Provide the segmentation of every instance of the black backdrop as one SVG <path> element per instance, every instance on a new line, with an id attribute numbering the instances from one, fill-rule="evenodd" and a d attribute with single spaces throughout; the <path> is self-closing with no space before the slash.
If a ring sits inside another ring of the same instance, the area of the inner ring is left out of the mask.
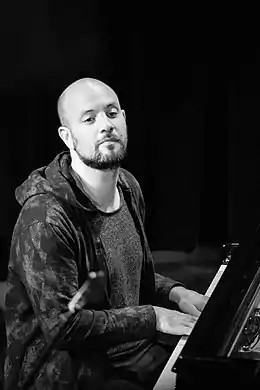
<path id="1" fill-rule="evenodd" d="M 64 147 L 57 134 L 58 120 L 56 112 L 56 101 L 62 90 L 77 78 L 89 76 L 101 79 L 115 89 L 127 114 L 129 134 L 129 154 L 124 164 L 138 179 L 144 192 L 147 208 L 147 234 L 152 249 L 190 250 L 199 243 L 219 245 L 229 240 L 236 240 L 251 231 L 259 223 L 260 215 L 258 200 L 260 194 L 259 175 L 260 162 L 259 152 L 259 49 L 250 42 L 242 42 L 235 34 L 219 34 L 224 27 L 216 23 L 217 30 L 210 28 L 212 21 L 209 16 L 206 23 L 198 10 L 195 18 L 192 10 L 180 10 L 173 6 L 169 9 L 162 3 L 141 8 L 142 2 L 120 2 L 76 1 L 72 2 L 37 0 L 7 2 L 1 5 L 0 41 L 1 47 L 0 97 L 1 117 L 1 221 L 0 228 L 1 250 L 1 274 L 4 279 L 12 230 L 19 211 L 14 195 L 15 188 L 37 167 L 48 164 Z"/>

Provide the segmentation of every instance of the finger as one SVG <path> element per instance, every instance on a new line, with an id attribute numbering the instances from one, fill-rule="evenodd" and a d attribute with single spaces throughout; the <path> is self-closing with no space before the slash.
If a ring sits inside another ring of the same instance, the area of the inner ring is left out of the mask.
<path id="1" fill-rule="evenodd" d="M 191 316 L 189 317 L 188 317 L 184 319 L 183 320 L 181 323 L 184 327 L 185 326 L 193 328 L 197 320 L 197 317 L 193 317 Z"/>
<path id="2" fill-rule="evenodd" d="M 197 309 L 197 307 L 192 304 L 188 303 L 184 303 L 186 304 L 183 304 L 182 308 L 181 308 L 183 312 L 192 316 L 199 317 L 199 316 L 201 312 L 201 311 Z"/>
<path id="3" fill-rule="evenodd" d="M 188 318 L 189 322 L 193 323 L 193 324 L 197 322 L 198 318 L 200 315 L 200 313 L 198 316 L 188 315 L 189 317 Z"/>
<path id="4" fill-rule="evenodd" d="M 193 327 L 182 325 L 178 325 L 180 326 L 175 327 L 173 330 L 172 334 L 178 335 L 182 336 L 180 335 L 190 335 L 193 329 Z"/>
<path id="5" fill-rule="evenodd" d="M 209 297 L 203 296 L 203 297 L 196 305 L 196 306 L 198 309 L 198 310 L 202 311 L 204 308 L 209 299 Z"/>
<path id="6" fill-rule="evenodd" d="M 193 329 L 193 327 L 183 327 L 183 335 L 190 335 Z"/>
<path id="7" fill-rule="evenodd" d="M 166 334 L 169 334 L 179 336 L 188 335 L 186 336 L 190 335 L 193 328 L 182 325 L 181 325 L 171 328 L 167 328 L 160 331 Z"/>

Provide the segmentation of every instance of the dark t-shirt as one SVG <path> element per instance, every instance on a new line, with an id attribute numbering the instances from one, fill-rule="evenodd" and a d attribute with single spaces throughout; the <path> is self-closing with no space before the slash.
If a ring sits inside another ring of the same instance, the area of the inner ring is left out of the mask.
<path id="1" fill-rule="evenodd" d="M 111 287 L 110 300 L 113 308 L 121 308 L 129 306 L 139 306 L 139 301 L 140 281 L 143 253 L 139 235 L 136 230 L 131 214 L 124 199 L 123 194 L 119 188 L 120 196 L 120 208 L 116 211 L 111 213 L 107 213 L 100 211 L 94 221 L 95 231 L 99 231 L 99 236 L 104 248 L 107 258 L 107 264 Z M 139 355 L 145 352 L 150 343 L 147 339 L 142 341 L 130 342 L 121 344 L 108 350 L 108 355 L 112 365 L 119 366 L 127 366 L 140 357 Z"/>
<path id="2" fill-rule="evenodd" d="M 120 208 L 114 212 L 107 213 L 99 210 L 96 216 L 92 221 L 94 230 L 98 233 L 106 254 L 108 271 L 110 282 L 110 299 L 112 308 L 121 308 L 129 306 L 140 306 L 139 297 L 141 272 L 143 257 L 142 245 L 132 217 L 124 198 L 123 193 L 118 186 L 120 197 Z M 142 364 L 153 366 L 150 360 L 156 361 L 153 349 L 155 343 L 148 339 L 139 340 L 139 341 L 123 343 L 109 349 L 108 355 L 111 366 L 115 368 L 138 368 Z M 77 176 L 76 172 L 71 169 L 71 172 L 79 188 L 89 197 L 85 192 L 81 182 Z M 176 345 L 177 341 L 173 337 L 173 342 L 169 343 Z M 160 355 L 159 359 L 163 358 Z"/>

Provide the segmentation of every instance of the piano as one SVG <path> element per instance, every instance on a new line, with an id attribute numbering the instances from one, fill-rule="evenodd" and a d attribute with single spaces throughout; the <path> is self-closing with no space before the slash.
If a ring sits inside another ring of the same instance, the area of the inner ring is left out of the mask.
<path id="1" fill-rule="evenodd" d="M 258 228 L 251 238 L 241 243 L 233 243 L 223 246 L 226 252 L 224 259 L 205 294 L 210 297 L 193 330 L 189 336 L 183 336 L 179 341 L 155 385 L 153 390 L 164 390 L 217 389 L 253 389 L 260 388 L 260 233 Z"/>

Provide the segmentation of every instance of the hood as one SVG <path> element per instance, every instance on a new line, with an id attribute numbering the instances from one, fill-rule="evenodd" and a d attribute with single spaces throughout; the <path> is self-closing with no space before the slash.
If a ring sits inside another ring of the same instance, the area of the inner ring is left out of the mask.
<path id="1" fill-rule="evenodd" d="M 17 200 L 22 207 L 30 198 L 31 198 L 37 195 L 44 194 L 50 194 L 61 201 L 71 205 L 72 206 L 85 209 L 89 211 L 96 211 L 95 207 L 89 199 L 79 189 L 70 171 L 71 169 L 71 157 L 69 151 L 65 151 L 58 154 L 52 162 L 48 165 L 34 170 L 24 182 L 16 189 L 15 194 Z M 118 184 L 121 185 L 122 189 L 130 191 L 130 188 L 124 174 L 125 170 L 121 167 L 119 173 L 119 179 Z"/>
<path id="2" fill-rule="evenodd" d="M 17 200 L 21 206 L 22 206 L 31 198 L 37 195 L 44 194 L 50 194 L 62 201 L 68 203 L 73 206 L 82 208 L 83 207 L 92 210 L 92 204 L 89 200 L 86 204 L 86 197 L 81 195 L 81 198 L 85 198 L 82 205 L 81 200 L 75 194 L 75 188 L 77 188 L 76 184 L 70 172 L 71 160 L 70 152 L 65 151 L 58 154 L 52 162 L 48 165 L 34 170 L 24 182 L 16 189 L 15 194 Z"/>

